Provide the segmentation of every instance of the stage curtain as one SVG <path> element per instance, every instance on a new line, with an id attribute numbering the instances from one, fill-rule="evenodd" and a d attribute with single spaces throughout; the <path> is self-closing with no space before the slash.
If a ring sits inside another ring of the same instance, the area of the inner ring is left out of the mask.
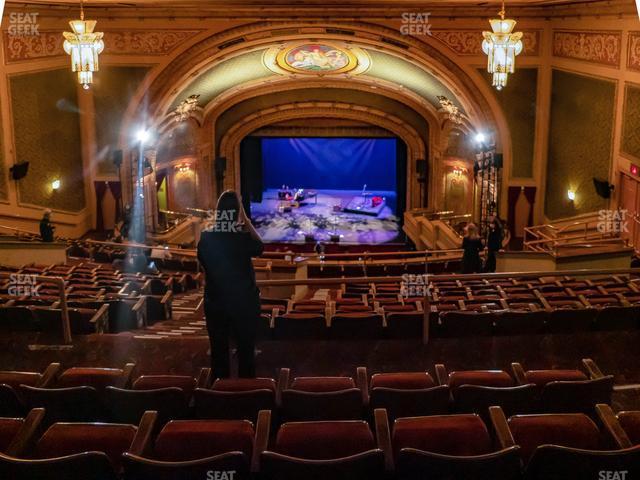
<path id="1" fill-rule="evenodd" d="M 520 194 L 522 187 L 516 186 L 512 186 L 508 188 L 508 216 L 507 220 L 510 232 L 512 237 L 515 238 L 515 213 L 516 203 Z"/>
<path id="2" fill-rule="evenodd" d="M 535 198 L 537 187 L 533 186 L 524 188 L 524 194 L 528 202 L 530 207 L 527 225 L 530 228 L 533 224 L 534 212 L 534 208 Z"/>
<path id="3" fill-rule="evenodd" d="M 102 208 L 102 200 L 106 192 L 107 188 L 106 182 L 102 181 L 95 181 L 94 184 L 96 199 L 96 231 L 104 231 L 104 224 Z"/>
<path id="4" fill-rule="evenodd" d="M 121 187 L 121 182 L 117 181 L 108 182 L 111 192 L 115 200 L 116 208 L 116 223 L 121 219 L 121 200 L 122 196 Z"/>
<path id="5" fill-rule="evenodd" d="M 262 202 L 263 188 L 264 190 L 263 179 L 262 148 L 262 139 L 259 137 L 246 137 L 241 143 L 240 149 L 241 157 L 241 192 L 245 209 L 250 217 L 250 202 L 254 202 L 258 203 Z"/>
<path id="6" fill-rule="evenodd" d="M 407 148 L 405 143 L 398 139 L 396 143 L 396 209 L 395 213 L 399 218 L 400 225 L 402 225 L 404 220 L 403 215 L 406 208 L 406 196 L 407 174 Z M 427 184 L 425 183 L 425 189 Z"/>

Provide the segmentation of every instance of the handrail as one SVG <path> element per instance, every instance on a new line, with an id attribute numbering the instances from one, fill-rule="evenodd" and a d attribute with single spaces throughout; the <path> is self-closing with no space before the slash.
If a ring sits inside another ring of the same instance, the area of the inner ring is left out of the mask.
<path id="1" fill-rule="evenodd" d="M 36 282 L 55 284 L 58 288 L 60 299 L 60 308 L 62 315 L 62 321 L 63 339 L 65 344 L 72 344 L 72 338 L 69 314 L 68 310 L 66 293 L 65 288 L 65 280 L 61 277 L 57 277 L 37 275 L 33 276 L 30 274 L 19 274 L 22 275 L 28 275 L 35 279 Z M 17 274 L 16 272 L 8 273 L 0 272 L 0 278 L 11 280 L 12 276 Z"/>
<path id="2" fill-rule="evenodd" d="M 546 271 L 524 272 L 505 272 L 497 273 L 436 275 L 425 273 L 420 276 L 439 280 L 437 281 L 466 280 L 499 279 L 516 277 L 522 279 L 529 278 L 575 276 L 594 276 L 605 275 L 636 274 L 640 275 L 640 268 L 624 268 L 620 269 L 589 269 Z M 412 276 L 416 277 L 419 275 L 406 275 L 402 276 L 376 277 L 319 278 L 315 279 L 293 279 L 259 280 L 256 282 L 258 287 L 279 286 L 314 285 L 378 283 L 396 283 L 410 280 Z"/>
<path id="3" fill-rule="evenodd" d="M 41 235 L 38 233 L 13 227 L 2 225 L 0 225 L 0 228 L 13 231 L 20 233 L 23 233 L 36 236 L 37 236 Z"/>

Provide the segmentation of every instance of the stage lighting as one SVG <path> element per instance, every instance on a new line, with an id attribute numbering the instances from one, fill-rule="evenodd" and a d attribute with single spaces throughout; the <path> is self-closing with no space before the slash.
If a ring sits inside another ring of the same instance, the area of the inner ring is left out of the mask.
<path id="1" fill-rule="evenodd" d="M 59 179 L 55 179 L 51 184 L 51 188 L 55 191 L 59 190 L 61 183 Z"/>
<path id="2" fill-rule="evenodd" d="M 571 190 L 569 190 L 567 191 L 567 195 L 568 199 L 572 202 L 575 201 L 576 195 L 575 191 Z"/>
<path id="3" fill-rule="evenodd" d="M 136 134 L 136 138 L 138 142 L 142 143 L 146 143 L 150 138 L 150 133 L 147 129 L 141 128 Z"/>
<path id="4" fill-rule="evenodd" d="M 475 141 L 480 144 L 482 144 L 485 142 L 486 138 L 486 137 L 483 133 L 479 132 L 480 133 L 477 133 L 475 137 Z"/>

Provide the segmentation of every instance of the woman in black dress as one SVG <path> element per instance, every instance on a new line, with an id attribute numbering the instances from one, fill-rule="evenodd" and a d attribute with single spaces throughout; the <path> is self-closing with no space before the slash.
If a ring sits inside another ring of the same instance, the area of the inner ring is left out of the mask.
<path id="1" fill-rule="evenodd" d="M 478 233 L 478 230 L 475 224 L 469 223 L 466 227 L 465 231 L 466 233 L 462 243 L 463 254 L 462 263 L 462 274 L 479 273 L 482 269 L 482 265 L 480 257 L 480 252 L 483 248 L 483 243 Z"/>
<path id="2" fill-rule="evenodd" d="M 487 236 L 487 258 L 485 264 L 485 272 L 490 273 L 494 273 L 496 270 L 496 256 L 502 247 L 503 235 L 504 237 L 502 224 L 497 216 L 491 218 L 489 225 L 489 230 Z"/>
<path id="3" fill-rule="evenodd" d="M 212 367 L 214 378 L 226 378 L 230 376 L 229 344 L 230 337 L 234 337 L 237 347 L 239 368 L 238 372 L 240 377 L 249 378 L 255 377 L 255 336 L 260 314 L 260 299 L 251 258 L 261 255 L 263 251 L 263 243 L 247 216 L 237 193 L 228 189 L 219 197 L 214 220 L 203 232 L 198 245 L 198 258 L 205 271 L 206 279 L 204 309 L 211 346 Z"/>

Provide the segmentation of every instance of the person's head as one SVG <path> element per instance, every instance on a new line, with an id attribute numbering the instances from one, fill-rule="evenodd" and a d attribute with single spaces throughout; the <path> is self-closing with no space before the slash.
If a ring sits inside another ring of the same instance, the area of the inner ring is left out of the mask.
<path id="1" fill-rule="evenodd" d="M 467 237 L 472 238 L 477 238 L 478 236 L 478 230 L 477 226 L 473 223 L 469 223 L 465 228 L 465 233 Z"/>
<path id="2" fill-rule="evenodd" d="M 216 209 L 216 216 L 217 220 L 232 221 L 238 221 L 239 213 L 241 208 L 239 196 L 234 190 L 225 190 L 220 196 L 217 202 Z"/>
<path id="3" fill-rule="evenodd" d="M 51 216 L 52 211 L 50 209 L 46 209 L 43 214 L 43 219 L 49 220 Z"/>

